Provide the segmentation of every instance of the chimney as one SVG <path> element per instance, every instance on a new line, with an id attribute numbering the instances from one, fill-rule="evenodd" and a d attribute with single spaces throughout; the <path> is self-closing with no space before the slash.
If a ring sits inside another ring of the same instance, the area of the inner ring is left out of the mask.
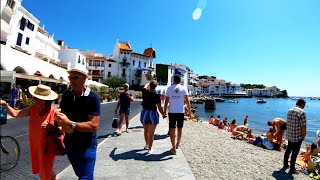
<path id="1" fill-rule="evenodd" d="M 62 47 L 64 47 L 64 41 L 62 40 L 58 40 L 58 45 Z"/>
<path id="2" fill-rule="evenodd" d="M 42 28 L 44 31 L 45 26 L 43 23 Z"/>

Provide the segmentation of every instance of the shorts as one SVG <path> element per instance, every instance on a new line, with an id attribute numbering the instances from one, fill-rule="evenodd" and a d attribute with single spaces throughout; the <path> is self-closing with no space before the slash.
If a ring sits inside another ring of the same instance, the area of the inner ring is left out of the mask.
<path id="1" fill-rule="evenodd" d="M 119 115 L 121 115 L 123 113 L 127 115 L 131 114 L 130 113 L 130 109 L 120 109 L 119 111 Z"/>
<path id="2" fill-rule="evenodd" d="M 171 113 L 167 114 L 169 115 L 169 128 L 183 128 L 184 120 L 184 113 Z"/>
<path id="3" fill-rule="evenodd" d="M 159 115 L 157 111 L 158 110 L 148 110 L 144 109 L 141 111 L 140 118 L 140 122 L 145 125 L 146 124 L 150 124 L 155 125 L 159 124 Z"/>
<path id="4" fill-rule="evenodd" d="M 287 123 L 286 122 L 279 128 L 283 131 L 285 131 L 287 128 Z"/>

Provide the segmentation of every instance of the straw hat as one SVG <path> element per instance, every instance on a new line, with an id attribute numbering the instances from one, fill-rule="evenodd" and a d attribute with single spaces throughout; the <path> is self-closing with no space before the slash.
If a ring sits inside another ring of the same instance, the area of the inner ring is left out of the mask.
<path id="1" fill-rule="evenodd" d="M 37 85 L 39 86 L 30 86 L 28 89 L 31 95 L 39 99 L 44 100 L 53 100 L 57 99 L 58 95 L 53 91 L 52 92 L 51 88 L 42 84 Z"/>
<path id="2" fill-rule="evenodd" d="M 84 65 L 81 65 L 77 64 L 69 70 L 67 71 L 70 75 L 70 72 L 78 72 L 86 76 L 87 78 L 88 74 L 87 76 L 88 71 Z"/>

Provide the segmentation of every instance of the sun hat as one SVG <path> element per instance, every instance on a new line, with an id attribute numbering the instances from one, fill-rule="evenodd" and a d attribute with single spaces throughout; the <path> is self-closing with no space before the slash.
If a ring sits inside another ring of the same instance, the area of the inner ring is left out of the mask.
<path id="1" fill-rule="evenodd" d="M 129 89 L 129 84 L 127 83 L 125 83 L 124 86 L 127 86 Z"/>
<path id="2" fill-rule="evenodd" d="M 77 65 L 73 65 L 75 66 L 70 69 L 71 70 L 66 71 L 70 74 L 70 72 L 78 72 L 86 76 L 87 78 L 88 74 L 88 71 L 84 65 L 82 65 L 76 64 Z"/>
<path id="3" fill-rule="evenodd" d="M 51 88 L 45 85 L 41 84 L 37 85 L 39 86 L 30 86 L 28 89 L 31 95 L 39 99 L 44 100 L 53 100 L 57 99 L 58 95 L 53 91 L 52 92 Z"/>

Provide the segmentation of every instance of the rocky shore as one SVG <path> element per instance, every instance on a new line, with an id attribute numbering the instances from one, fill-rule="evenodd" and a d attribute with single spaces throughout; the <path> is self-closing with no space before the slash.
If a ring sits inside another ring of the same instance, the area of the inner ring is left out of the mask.
<path id="1" fill-rule="evenodd" d="M 301 173 L 297 175 L 293 175 L 286 173 L 289 171 L 281 171 L 284 151 L 273 151 L 254 146 L 243 141 L 232 139 L 230 133 L 213 128 L 211 125 L 204 123 L 189 121 L 185 121 L 185 125 L 183 130 L 183 134 L 181 148 L 197 180 L 198 179 L 246 179 L 310 179 L 308 176 Z"/>

